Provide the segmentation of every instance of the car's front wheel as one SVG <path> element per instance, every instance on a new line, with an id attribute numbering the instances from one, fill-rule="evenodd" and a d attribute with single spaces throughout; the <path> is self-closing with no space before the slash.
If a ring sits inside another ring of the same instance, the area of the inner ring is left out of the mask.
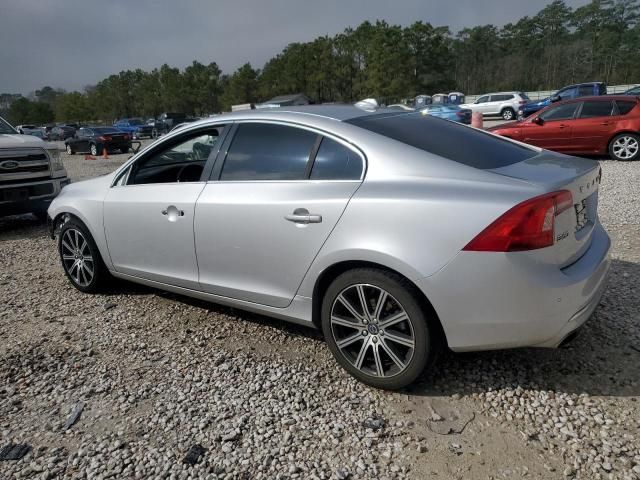
<path id="1" fill-rule="evenodd" d="M 609 144 L 609 153 L 612 159 L 622 161 L 632 161 L 640 159 L 640 136 L 632 133 L 623 133 L 614 137 Z"/>
<path id="2" fill-rule="evenodd" d="M 98 148 L 96 144 L 91 144 L 90 147 L 90 151 L 91 155 L 96 156 L 100 153 L 99 152 Z"/>
<path id="3" fill-rule="evenodd" d="M 509 108 L 505 108 L 502 112 L 501 115 L 503 119 L 507 121 L 512 120 L 515 118 L 515 113 L 513 109 Z"/>
<path id="4" fill-rule="evenodd" d="M 73 285 L 79 290 L 86 293 L 92 293 L 99 292 L 105 285 L 110 277 L 108 271 L 101 258 L 100 253 L 94 240 L 86 227 L 78 219 L 71 218 L 62 224 L 58 239 L 58 248 L 62 265 L 66 275 Z"/>
<path id="5" fill-rule="evenodd" d="M 337 277 L 328 288 L 323 300 L 321 314 L 323 333 L 330 349 L 339 364 L 357 379 L 371 386 L 386 389 L 397 389 L 405 387 L 415 381 L 434 357 L 436 350 L 436 343 L 428 324 L 428 320 L 413 287 L 408 281 L 396 274 L 382 270 L 363 268 L 348 271 Z"/>
<path id="6" fill-rule="evenodd" d="M 66 147 L 66 153 L 69 155 L 73 155 L 75 153 L 72 148 L 70 144 L 67 144 Z"/>

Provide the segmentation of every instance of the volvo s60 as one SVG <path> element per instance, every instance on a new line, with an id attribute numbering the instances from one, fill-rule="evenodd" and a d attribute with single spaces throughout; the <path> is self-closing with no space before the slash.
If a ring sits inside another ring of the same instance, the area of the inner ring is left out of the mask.
<path id="1" fill-rule="evenodd" d="M 95 293 L 114 277 L 319 328 L 338 363 L 359 380 L 376 387 L 394 389 L 409 385 L 430 365 L 441 348 L 463 351 L 533 346 L 556 347 L 571 337 L 598 306 L 609 267 L 610 240 L 597 215 L 600 169 L 597 162 L 565 156 L 515 142 L 474 128 L 414 112 L 331 105 L 237 112 L 193 123 L 162 138 L 137 154 L 112 174 L 66 186 L 49 209 L 63 269 L 71 283 L 82 292 Z"/>

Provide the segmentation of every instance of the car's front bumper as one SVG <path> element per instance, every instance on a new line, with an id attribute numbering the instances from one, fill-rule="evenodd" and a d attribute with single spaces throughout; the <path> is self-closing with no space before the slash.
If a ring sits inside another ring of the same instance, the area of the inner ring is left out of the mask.
<path id="1" fill-rule="evenodd" d="M 67 177 L 56 178 L 34 181 L 26 181 L 23 183 L 16 183 L 0 185 L 0 216 L 14 215 L 39 211 L 45 211 L 54 198 L 58 195 L 63 187 L 71 182 Z"/>
<path id="2" fill-rule="evenodd" d="M 580 259 L 562 270 L 555 265 L 542 262 L 524 252 L 510 254 L 482 252 L 461 252 L 439 272 L 420 281 L 419 286 L 433 305 L 440 319 L 450 348 L 456 351 L 470 351 L 530 346 L 556 347 L 589 318 L 597 306 L 604 291 L 610 264 L 610 238 L 599 222 L 595 227 L 590 247 Z"/>

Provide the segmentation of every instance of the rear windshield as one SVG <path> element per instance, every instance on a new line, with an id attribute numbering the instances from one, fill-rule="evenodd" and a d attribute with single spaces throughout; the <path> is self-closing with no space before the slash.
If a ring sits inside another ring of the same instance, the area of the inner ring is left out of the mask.
<path id="1" fill-rule="evenodd" d="M 479 169 L 494 169 L 521 162 L 538 154 L 537 150 L 516 144 L 483 131 L 461 125 L 418 112 L 414 113 L 393 114 L 385 113 L 353 118 L 347 122 L 438 156 Z"/>
<path id="2" fill-rule="evenodd" d="M 527 95 L 526 93 L 522 92 L 519 93 L 519 94 L 522 99 L 526 100 L 530 100 L 530 99 Z"/>

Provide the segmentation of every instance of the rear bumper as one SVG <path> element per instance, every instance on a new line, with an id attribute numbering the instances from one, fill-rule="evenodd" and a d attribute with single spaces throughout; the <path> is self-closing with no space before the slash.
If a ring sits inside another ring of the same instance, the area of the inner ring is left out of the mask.
<path id="1" fill-rule="evenodd" d="M 451 262 L 435 275 L 422 279 L 419 286 L 430 300 L 439 316 L 450 348 L 456 351 L 470 351 L 532 346 L 555 347 L 589 318 L 597 306 L 605 289 L 610 263 L 610 238 L 599 222 L 595 227 L 590 247 L 578 261 L 562 270 L 555 265 L 542 262 L 534 255 L 519 253 L 460 252 Z"/>
<path id="2" fill-rule="evenodd" d="M 51 202 L 70 181 L 66 176 L 60 178 L 50 179 L 39 181 L 33 181 L 22 183 L 17 183 L 6 185 L 0 185 L 0 216 L 15 215 L 40 211 L 45 211 Z"/>

